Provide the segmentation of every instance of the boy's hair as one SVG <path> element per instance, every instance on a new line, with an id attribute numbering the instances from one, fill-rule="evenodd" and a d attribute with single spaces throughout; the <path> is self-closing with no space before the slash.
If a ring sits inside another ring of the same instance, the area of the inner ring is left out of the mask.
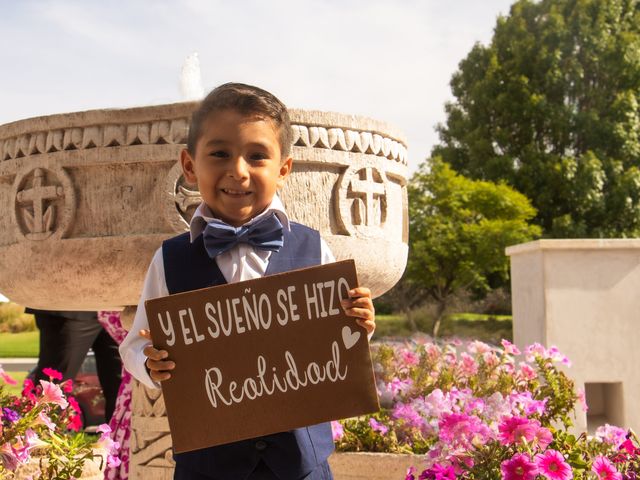
<path id="1" fill-rule="evenodd" d="M 202 133 L 203 122 L 214 112 L 227 109 L 234 110 L 244 115 L 252 115 L 273 121 L 278 131 L 280 147 L 282 158 L 288 158 L 292 140 L 292 134 L 289 115 L 286 106 L 274 95 L 257 87 L 240 83 L 227 83 L 217 87 L 204 98 L 197 109 L 193 112 L 187 140 L 187 151 L 195 157 L 196 144 Z"/>

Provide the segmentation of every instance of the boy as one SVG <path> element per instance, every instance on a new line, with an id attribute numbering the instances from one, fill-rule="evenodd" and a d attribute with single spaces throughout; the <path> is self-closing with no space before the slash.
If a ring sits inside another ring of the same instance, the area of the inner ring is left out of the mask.
<path id="1" fill-rule="evenodd" d="M 175 366 L 165 350 L 157 350 L 151 344 L 144 304 L 147 299 L 336 261 L 316 230 L 289 221 L 283 206 L 275 192 L 283 185 L 292 168 L 290 123 L 287 109 L 275 96 L 259 88 L 230 82 L 212 91 L 193 114 L 186 149 L 180 154 L 185 180 L 197 184 L 203 200 L 192 218 L 189 232 L 165 241 L 151 262 L 132 329 L 120 348 L 125 367 L 140 381 L 151 388 L 157 388 L 159 382 L 169 379 Z M 260 479 L 287 480 L 328 480 L 333 478 L 326 459 L 334 449 L 330 425 L 325 423 L 291 431 L 175 455 L 176 467 L 174 480 L 256 480 Z M 371 334 L 375 327 L 375 315 L 369 289 L 360 287 L 349 291 L 350 298 L 343 301 L 344 311 Z"/>

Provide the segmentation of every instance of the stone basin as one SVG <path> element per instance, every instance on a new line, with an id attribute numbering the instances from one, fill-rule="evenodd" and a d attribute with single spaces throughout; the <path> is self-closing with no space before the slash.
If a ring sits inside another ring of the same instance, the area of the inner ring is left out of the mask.
<path id="1" fill-rule="evenodd" d="M 198 191 L 183 180 L 178 160 L 180 151 L 184 148 L 191 113 L 197 103 L 192 102 L 126 109 L 99 110 L 55 115 L 22 120 L 0 126 L 0 292 L 17 303 L 45 309 L 95 310 L 136 305 L 149 261 L 163 240 L 186 230 L 189 219 L 200 199 Z M 319 230 L 338 259 L 355 258 L 361 284 L 370 287 L 377 297 L 396 284 L 406 267 L 408 227 L 406 181 L 408 172 L 406 142 L 398 131 L 383 122 L 353 115 L 292 109 L 294 169 L 280 195 L 291 218 Z"/>

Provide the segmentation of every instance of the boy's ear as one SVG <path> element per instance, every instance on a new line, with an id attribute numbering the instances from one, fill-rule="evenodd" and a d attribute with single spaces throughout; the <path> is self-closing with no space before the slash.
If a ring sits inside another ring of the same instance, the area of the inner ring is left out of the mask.
<path id="1" fill-rule="evenodd" d="M 180 159 L 183 172 L 185 179 L 188 183 L 193 185 L 197 185 L 197 178 L 195 172 L 195 162 L 190 154 L 186 148 L 181 151 Z"/>
<path id="2" fill-rule="evenodd" d="M 286 179 L 290 173 L 292 169 L 293 161 L 292 157 L 288 157 L 285 161 L 281 163 L 277 187 L 282 188 Z"/>

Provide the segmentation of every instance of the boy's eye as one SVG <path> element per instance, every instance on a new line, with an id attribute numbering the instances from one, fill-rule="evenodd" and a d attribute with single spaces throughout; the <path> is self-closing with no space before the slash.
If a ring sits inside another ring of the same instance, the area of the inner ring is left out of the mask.
<path id="1" fill-rule="evenodd" d="M 226 151 L 218 150 L 219 151 L 214 151 L 209 154 L 209 156 L 215 157 L 218 158 L 224 158 L 228 157 L 228 153 Z"/>
<path id="2" fill-rule="evenodd" d="M 266 159 L 269 157 L 264 153 L 260 152 L 256 152 L 256 153 L 251 154 L 249 158 L 254 161 L 257 161 Z"/>

